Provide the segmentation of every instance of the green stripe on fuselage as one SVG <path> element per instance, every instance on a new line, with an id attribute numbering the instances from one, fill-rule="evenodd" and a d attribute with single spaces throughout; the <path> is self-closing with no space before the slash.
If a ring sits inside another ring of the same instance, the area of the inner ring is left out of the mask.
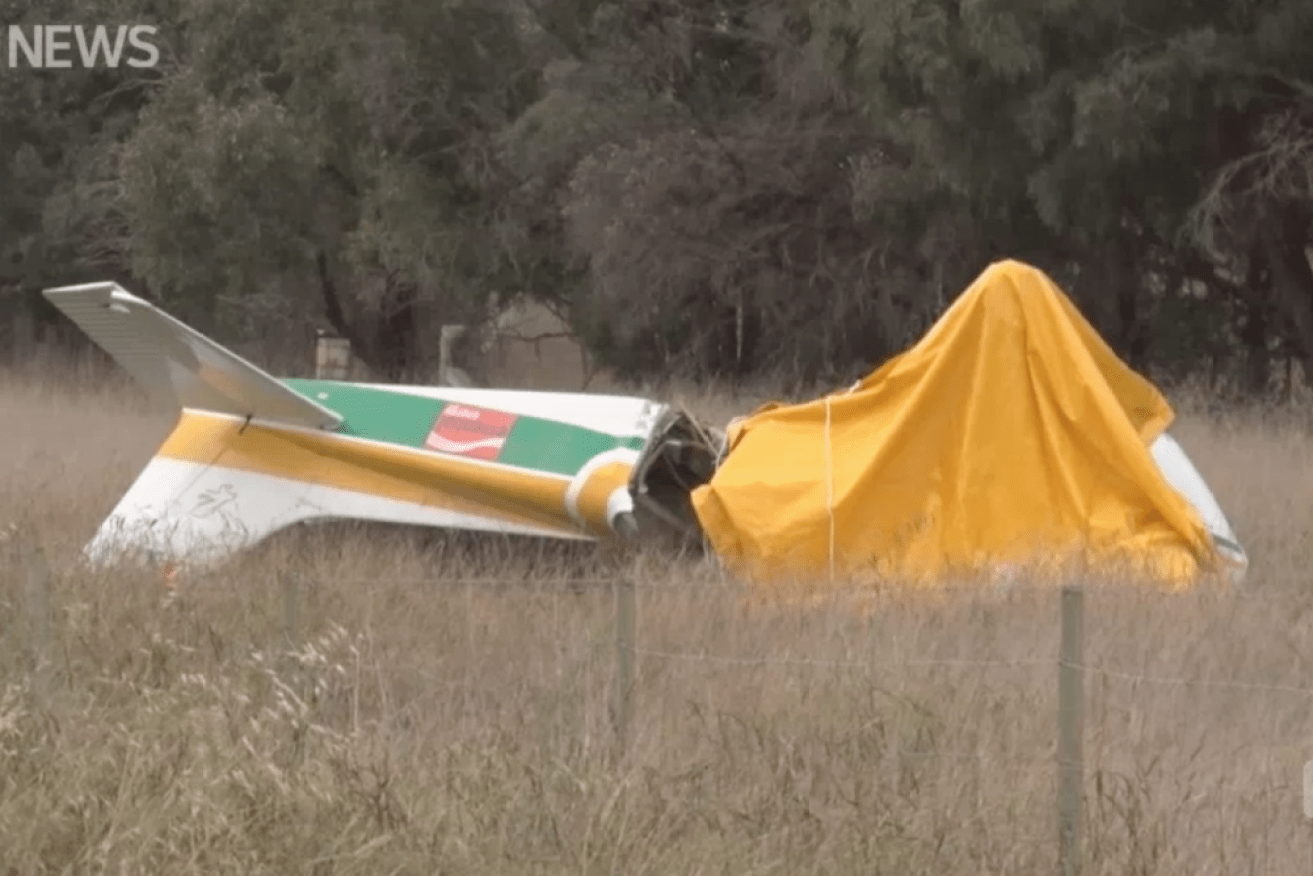
<path id="1" fill-rule="evenodd" d="M 305 379 L 288 379 L 283 382 L 300 394 L 335 411 L 345 418 L 338 433 L 420 449 L 446 402 L 401 392 L 342 383 Z M 588 460 L 605 451 L 621 447 L 641 450 L 645 442 L 638 436 L 623 437 L 547 419 L 520 415 L 514 424 L 498 461 L 502 464 L 567 476 L 574 476 Z"/>
<path id="2" fill-rule="evenodd" d="M 336 431 L 343 434 L 411 447 L 422 446 L 445 403 L 440 400 L 402 393 L 332 382 L 306 379 L 291 379 L 283 381 L 293 390 L 335 411 L 344 417 L 344 422 Z"/>

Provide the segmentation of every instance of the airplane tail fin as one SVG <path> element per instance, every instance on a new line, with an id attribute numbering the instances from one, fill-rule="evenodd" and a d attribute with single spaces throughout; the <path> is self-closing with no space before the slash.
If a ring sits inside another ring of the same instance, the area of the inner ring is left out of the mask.
<path id="1" fill-rule="evenodd" d="M 269 420 L 311 428 L 334 429 L 344 421 L 342 415 L 303 396 L 253 364 L 112 282 L 100 282 L 44 290 L 45 296 L 149 390 L 183 408 Z"/>

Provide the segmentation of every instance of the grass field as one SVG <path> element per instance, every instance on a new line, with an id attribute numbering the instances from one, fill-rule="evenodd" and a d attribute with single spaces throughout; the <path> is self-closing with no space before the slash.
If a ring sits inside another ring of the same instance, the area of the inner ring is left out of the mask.
<path id="1" fill-rule="evenodd" d="M 0 378 L 5 455 L 0 477 L 0 524 L 7 560 L 0 584 L 0 873 L 468 874 L 1009 874 L 1051 872 L 1056 858 L 1055 766 L 1058 597 L 1052 586 L 955 595 L 934 605 L 890 601 L 862 619 L 840 608 L 748 609 L 740 593 L 706 560 L 462 543 L 351 531 L 287 538 L 170 591 L 144 570 L 90 574 L 76 567 L 77 552 L 172 425 L 169 417 L 114 381 L 32 374 Z M 1313 443 L 1290 414 L 1208 415 L 1183 412 L 1177 433 L 1229 512 L 1255 563 L 1244 592 L 1167 595 L 1117 583 L 1093 587 L 1086 597 L 1085 874 L 1303 874 L 1313 859 L 1313 833 L 1300 812 L 1302 763 L 1313 755 L 1313 544 Z M 638 581 L 638 656 L 631 742 L 621 753 L 610 720 L 616 661 L 613 597 L 605 585 L 562 586 L 562 575 L 605 579 L 624 573 Z M 294 648 L 287 643 L 284 586 L 300 582 Z M 694 401 L 718 417 L 749 406 L 706 397 Z"/>

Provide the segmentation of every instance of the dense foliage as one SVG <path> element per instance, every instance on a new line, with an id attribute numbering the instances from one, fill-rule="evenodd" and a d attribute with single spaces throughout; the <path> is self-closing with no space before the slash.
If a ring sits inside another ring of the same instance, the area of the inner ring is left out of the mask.
<path id="1" fill-rule="evenodd" d="M 805 380 L 847 378 L 914 340 L 982 266 L 1003 256 L 1026 259 L 1052 272 L 1116 348 L 1138 366 L 1172 373 L 1233 368 L 1249 391 L 1263 391 L 1275 356 L 1313 360 L 1313 52 L 1313 4 L 1298 0 L 556 0 L 0 0 L 0 23 L 156 23 L 163 60 L 155 68 L 0 69 L 0 289 L 9 310 L 33 305 L 41 285 L 110 276 L 131 282 L 184 318 L 232 338 L 319 313 L 379 369 L 395 375 L 436 347 L 435 322 L 477 319 L 492 296 L 529 295 L 561 307 L 599 360 L 629 372 L 731 377 L 774 372 Z"/>

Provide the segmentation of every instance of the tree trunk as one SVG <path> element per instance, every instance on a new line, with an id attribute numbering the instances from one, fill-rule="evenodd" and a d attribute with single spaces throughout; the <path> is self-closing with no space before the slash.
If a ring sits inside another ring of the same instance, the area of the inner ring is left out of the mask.
<path id="1" fill-rule="evenodd" d="M 329 270 L 326 254 L 321 251 L 317 256 L 317 265 L 326 318 L 335 331 L 350 342 L 353 355 L 376 373 L 389 380 L 399 380 L 414 363 L 417 339 L 416 305 L 418 296 L 416 286 L 410 282 L 389 277 L 381 306 L 381 314 L 367 330 L 362 330 L 359 321 L 348 318 L 339 293 Z"/>
<path id="2" fill-rule="evenodd" d="M 326 319 L 339 336 L 346 339 L 351 345 L 353 355 L 372 368 L 374 364 L 369 361 L 369 349 L 364 337 L 357 329 L 355 324 L 347 318 L 341 299 L 328 267 L 326 254 L 321 250 L 317 255 L 316 261 L 321 293 L 324 302 Z"/>
<path id="3" fill-rule="evenodd" d="M 1119 322 L 1119 345 L 1129 365 L 1136 370 L 1143 370 L 1147 349 L 1147 337 L 1140 324 L 1139 309 L 1139 283 L 1134 271 L 1127 271 L 1124 263 L 1114 271 L 1113 276 L 1117 278 L 1117 307 Z M 1120 259 L 1123 255 L 1120 246 L 1114 254 Z"/>
<path id="4" fill-rule="evenodd" d="M 1260 225 L 1261 239 L 1277 303 L 1288 319 L 1300 348 L 1299 357 L 1306 373 L 1313 373 L 1313 273 L 1306 252 L 1308 240 L 1309 214 L 1305 208 L 1289 207 L 1263 219 Z"/>
<path id="5" fill-rule="evenodd" d="M 1133 265 L 1130 245 L 1123 232 L 1117 232 L 1100 249 L 1102 266 L 1091 272 L 1091 282 L 1084 284 L 1085 302 L 1093 322 L 1121 358 L 1138 371 L 1142 367 L 1144 344 L 1140 339 L 1139 312 L 1139 276 Z"/>
<path id="6" fill-rule="evenodd" d="M 1244 390 L 1249 396 L 1261 397 L 1267 392 L 1270 372 L 1269 331 L 1268 308 L 1270 303 L 1267 284 L 1268 276 L 1260 253 L 1256 250 L 1251 256 L 1242 294 L 1244 310 L 1244 323 L 1240 333 L 1240 339 L 1244 349 Z"/>
<path id="7" fill-rule="evenodd" d="M 377 363 L 376 368 L 390 380 L 401 380 L 417 362 L 418 325 L 417 320 L 418 289 L 415 283 L 407 279 L 389 277 L 383 300 L 381 316 L 375 332 L 371 353 Z"/>

